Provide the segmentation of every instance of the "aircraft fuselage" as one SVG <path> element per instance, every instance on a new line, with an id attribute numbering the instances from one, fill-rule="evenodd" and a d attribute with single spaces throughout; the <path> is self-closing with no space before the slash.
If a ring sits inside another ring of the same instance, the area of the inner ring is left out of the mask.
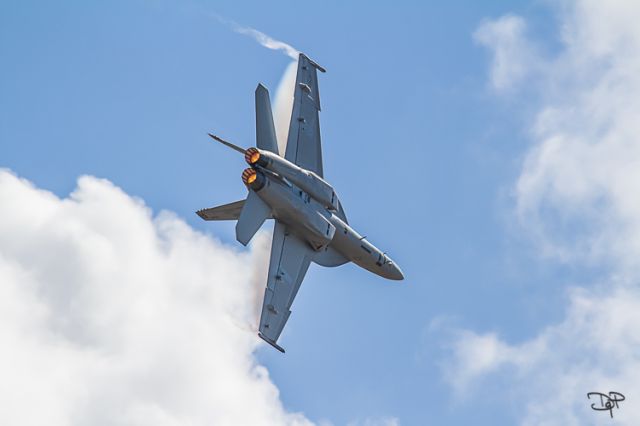
<path id="1" fill-rule="evenodd" d="M 272 210 L 273 217 L 283 222 L 301 239 L 307 241 L 312 248 L 321 255 L 319 263 L 325 266 L 335 266 L 351 261 L 361 267 L 385 278 L 397 280 L 403 280 L 403 274 L 397 265 L 385 254 L 357 232 L 339 216 L 337 208 L 339 202 L 332 187 L 320 177 L 297 166 L 287 168 L 288 161 L 279 157 L 281 161 L 278 165 L 280 174 L 247 160 L 253 166 L 245 172 L 256 174 L 251 182 L 245 181 Z M 310 182 L 305 190 L 312 184 L 317 188 L 322 188 L 322 200 L 317 199 L 317 191 L 311 194 L 292 182 L 306 182 Z M 323 257 L 330 260 L 322 261 Z"/>
<path id="2" fill-rule="evenodd" d="M 291 314 L 291 307 L 311 263 L 329 267 L 339 266 L 350 261 L 365 269 L 385 278 L 399 280 L 405 278 L 397 264 L 357 232 L 348 224 L 343 206 L 332 186 L 324 178 L 324 173 L 319 118 L 320 106 L 317 73 L 326 71 L 301 52 L 299 57 L 289 126 L 284 148 L 278 144 L 268 90 L 260 83 L 255 90 L 256 146 L 246 149 L 211 134 L 213 139 L 242 154 L 250 167 L 243 171 L 242 179 L 248 190 L 246 199 L 198 211 L 198 215 L 205 220 L 222 220 L 237 219 L 235 228 L 236 240 L 246 246 L 268 218 L 274 219 L 272 242 L 258 332 L 259 337 L 280 351 L 285 351 L 277 342 Z"/>

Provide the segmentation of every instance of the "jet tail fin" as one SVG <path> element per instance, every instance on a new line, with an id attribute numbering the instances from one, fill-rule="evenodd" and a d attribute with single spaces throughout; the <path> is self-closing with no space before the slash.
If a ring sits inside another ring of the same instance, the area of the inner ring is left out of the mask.
<path id="1" fill-rule="evenodd" d="M 213 208 L 200 210 L 196 213 L 204 220 L 217 220 L 238 219 L 236 226 L 236 239 L 244 245 L 248 244 L 265 220 L 272 217 L 271 209 L 253 190 L 249 190 L 246 200 L 244 200 Z M 272 152 L 279 155 L 270 99 L 268 90 L 260 83 L 255 91 L 256 127 L 256 146 L 260 149 Z M 212 138 L 237 151 L 244 154 L 245 150 L 215 135 L 209 134 Z"/>
<path id="2" fill-rule="evenodd" d="M 271 218 L 272 213 L 270 208 L 254 191 L 250 190 L 242 208 L 236 227 L 236 239 L 241 243 L 246 246 L 267 218 Z"/>
<path id="3" fill-rule="evenodd" d="M 261 84 L 258 84 L 255 93 L 256 127 L 256 144 L 257 148 L 279 154 L 273 119 L 270 99 L 268 90 Z"/>

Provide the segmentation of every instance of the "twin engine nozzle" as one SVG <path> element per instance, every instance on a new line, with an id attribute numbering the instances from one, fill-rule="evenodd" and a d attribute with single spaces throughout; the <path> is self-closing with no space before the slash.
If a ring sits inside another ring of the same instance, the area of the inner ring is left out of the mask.
<path id="1" fill-rule="evenodd" d="M 338 200 L 332 187 L 320 177 L 311 171 L 306 170 L 274 153 L 251 147 L 244 151 L 246 161 L 252 168 L 244 171 L 252 175 L 255 172 L 247 172 L 252 169 L 265 181 L 266 179 L 260 168 L 264 169 L 282 176 L 307 193 L 313 198 L 320 203 L 331 209 L 338 209 Z M 258 182 L 254 185 L 262 184 L 258 187 L 261 189 L 265 182 Z M 249 186 L 248 180 L 244 183 Z"/>
<path id="2" fill-rule="evenodd" d="M 215 135 L 209 133 L 208 135 L 213 139 L 236 151 L 245 154 L 245 159 L 249 165 L 254 166 L 251 168 L 245 169 L 242 174 L 243 183 L 248 187 L 257 191 L 261 189 L 266 184 L 266 178 L 263 173 L 254 168 L 257 164 L 263 167 L 265 167 L 269 162 L 261 153 L 257 148 L 244 149 Z"/>
<path id="3" fill-rule="evenodd" d="M 256 191 L 260 190 L 264 186 L 266 178 L 263 173 L 254 168 L 257 165 L 266 166 L 268 162 L 257 148 L 247 148 L 245 152 L 245 161 L 253 167 L 243 170 L 242 177 L 243 183 L 247 186 Z"/>

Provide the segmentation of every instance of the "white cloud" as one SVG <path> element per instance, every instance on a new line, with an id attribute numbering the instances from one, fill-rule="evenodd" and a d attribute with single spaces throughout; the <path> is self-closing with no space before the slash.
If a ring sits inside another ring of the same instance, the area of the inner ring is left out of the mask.
<path id="1" fill-rule="evenodd" d="M 445 363 L 445 375 L 447 380 L 460 395 L 466 393 L 469 384 L 480 376 L 495 371 L 509 360 L 509 356 L 513 351 L 493 333 L 489 333 L 482 335 L 465 330 L 452 330 L 455 335 L 452 339 L 453 343 L 451 350 L 452 359 Z"/>
<path id="2" fill-rule="evenodd" d="M 525 37 L 526 23 L 521 17 L 513 15 L 507 15 L 492 21 L 487 21 L 480 26 L 474 34 L 474 39 L 479 43 L 490 48 L 493 56 L 492 60 L 491 81 L 494 88 L 500 91 L 511 89 L 531 73 L 537 67 L 537 63 L 535 50 Z"/>
<path id="3" fill-rule="evenodd" d="M 513 404 L 523 400 L 521 424 L 527 425 L 576 425 L 591 424 L 600 417 L 591 408 L 585 393 L 593 391 L 605 392 L 614 391 L 623 392 L 629 399 L 614 413 L 616 424 L 635 425 L 640 417 L 640 405 L 633 402 L 640 389 L 640 359 L 637 352 L 640 347 L 640 333 L 637 326 L 640 322 L 640 291 L 635 288 L 614 287 L 594 290 L 574 289 L 570 292 L 570 301 L 565 318 L 561 323 L 547 327 L 533 339 L 517 344 L 508 344 L 492 333 L 483 334 L 458 330 L 452 352 L 452 359 L 445 364 L 448 379 L 459 394 L 469 395 L 478 390 L 491 378 L 500 379 L 505 397 L 511 399 Z"/>
<path id="4" fill-rule="evenodd" d="M 635 275 L 640 273 L 636 260 L 640 249 L 640 199 L 635 195 L 640 184 L 640 122 L 636 119 L 640 113 L 640 30 L 635 24 L 640 15 L 640 7 L 630 8 L 626 2 L 607 2 L 606 14 L 598 3 L 582 1 L 576 3 L 567 16 L 564 31 L 567 42 L 565 49 L 549 68 L 556 72 L 546 76 L 546 86 L 559 88 L 541 109 L 533 130 L 533 136 L 537 142 L 528 155 L 516 188 L 518 213 L 522 223 L 528 223 L 548 251 L 570 259 L 604 261 Z M 596 38 L 610 41 L 606 48 L 595 43 Z M 608 23 L 602 22 L 603 17 L 610 19 Z M 635 20 L 626 16 L 634 13 Z"/>
<path id="5" fill-rule="evenodd" d="M 131 197 L 107 181 L 86 176 L 79 179 L 77 189 L 67 198 L 61 199 L 4 170 L 0 172 L 0 360 L 0 423 L 10 425 L 164 425 L 311 424 L 302 414 L 286 412 L 266 369 L 252 357 L 259 341 L 251 329 L 255 321 L 255 306 L 249 301 L 254 290 L 251 276 L 263 249 L 240 253 L 194 230 L 170 212 L 162 212 L 155 218 L 141 200 Z"/>
<path id="6" fill-rule="evenodd" d="M 618 391 L 628 395 L 640 395 L 640 274 L 640 147 L 640 28 L 640 3 L 629 1 L 600 2 L 589 0 L 566 1 L 558 16 L 563 43 L 558 55 L 541 64 L 539 55 L 525 60 L 518 50 L 508 47 L 521 43 L 521 18 L 510 16 L 484 24 L 479 31 L 489 33 L 480 40 L 494 52 L 492 79 L 496 87 L 513 87 L 518 84 L 540 87 L 538 111 L 530 132 L 534 142 L 527 155 L 515 189 L 516 213 L 524 232 L 530 235 L 543 256 L 579 267 L 597 265 L 608 269 L 610 279 L 570 290 L 565 319 L 540 331 L 536 337 L 522 343 L 510 344 L 493 333 L 459 332 L 453 342 L 452 359 L 446 366 L 448 380 L 459 391 L 469 391 L 475 383 L 499 378 L 509 393 L 525 401 L 521 424 L 570 425 L 592 424 L 601 414 L 591 410 L 585 394 L 590 391 Z M 614 415 L 617 424 L 635 425 L 640 417 L 640 404 L 627 400 Z M 529 67 L 537 67 L 536 74 L 520 72 Z M 505 21 L 513 23 L 503 31 Z"/>

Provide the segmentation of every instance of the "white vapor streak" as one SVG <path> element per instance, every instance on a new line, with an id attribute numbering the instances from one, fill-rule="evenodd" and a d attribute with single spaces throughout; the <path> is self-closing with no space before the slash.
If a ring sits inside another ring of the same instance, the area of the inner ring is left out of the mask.
<path id="1" fill-rule="evenodd" d="M 293 106 L 293 98 L 295 86 L 297 63 L 300 51 L 286 43 L 275 39 L 264 33 L 253 28 L 240 25 L 232 20 L 228 19 L 216 14 L 211 15 L 216 18 L 219 22 L 230 28 L 236 33 L 248 36 L 256 41 L 261 45 L 271 50 L 281 51 L 294 60 L 287 67 L 279 83 L 276 93 L 275 101 L 273 105 L 274 122 L 280 155 L 284 156 L 286 147 L 291 114 Z"/>
<path id="2" fill-rule="evenodd" d="M 239 34 L 246 35 L 252 38 L 264 47 L 273 50 L 280 50 L 293 59 L 297 60 L 299 53 L 299 51 L 286 43 L 275 39 L 260 31 L 249 27 L 245 27 L 234 24 L 232 29 Z"/>
<path id="3" fill-rule="evenodd" d="M 297 60 L 288 65 L 280 81 L 277 89 L 273 111 L 274 117 L 274 122 L 280 155 L 284 156 L 286 147 L 288 134 L 293 106 L 294 94 L 297 66 Z"/>

